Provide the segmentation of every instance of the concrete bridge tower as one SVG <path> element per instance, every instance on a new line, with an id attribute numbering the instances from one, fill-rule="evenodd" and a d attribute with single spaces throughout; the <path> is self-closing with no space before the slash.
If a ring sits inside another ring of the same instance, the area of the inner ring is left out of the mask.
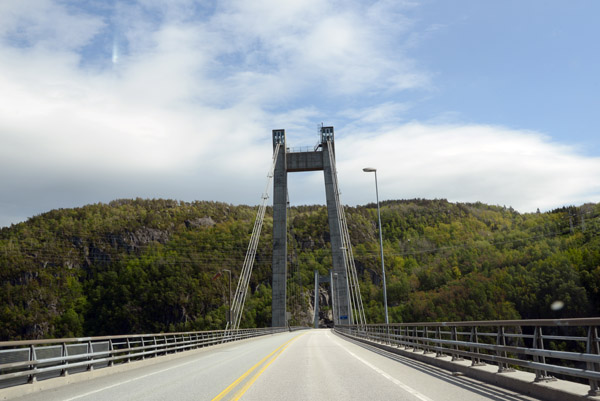
<path id="1" fill-rule="evenodd" d="M 334 294 L 336 307 L 334 311 L 334 324 L 350 324 L 349 289 L 346 268 L 346 254 L 342 248 L 342 231 L 340 217 L 340 207 L 337 200 L 339 199 L 335 163 L 334 131 L 333 127 L 320 127 L 320 141 L 313 150 L 295 152 L 288 149 L 286 145 L 285 129 L 273 130 L 273 147 L 280 143 L 279 152 L 274 171 L 273 183 L 274 187 L 273 196 L 273 258 L 272 267 L 273 271 L 272 290 L 272 327 L 287 326 L 286 311 L 287 245 L 287 174 L 291 172 L 318 171 L 324 171 L 324 178 L 332 254 L 333 272 L 337 274 L 336 282 L 340 284 L 334 287 Z"/>

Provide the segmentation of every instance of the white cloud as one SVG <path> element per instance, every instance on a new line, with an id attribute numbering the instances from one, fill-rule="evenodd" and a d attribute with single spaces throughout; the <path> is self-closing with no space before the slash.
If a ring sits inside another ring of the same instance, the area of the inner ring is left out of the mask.
<path id="1" fill-rule="evenodd" d="M 513 130 L 500 127 L 477 125 L 429 125 L 410 123 L 376 135 L 364 138 L 357 134 L 347 137 L 338 138 L 337 150 L 344 153 L 339 156 L 340 183 L 345 183 L 345 202 L 365 203 L 371 201 L 369 193 L 364 191 L 372 177 L 364 176 L 360 168 L 373 165 L 379 169 L 380 196 L 384 199 L 427 198 L 446 198 L 452 201 L 475 202 L 512 206 L 523 212 L 535 211 L 538 207 L 543 210 L 564 205 L 596 201 L 600 198 L 600 187 L 596 183 L 600 182 L 600 158 L 582 156 L 576 149 L 552 142 L 548 137 L 534 132 Z"/>
<path id="2" fill-rule="evenodd" d="M 404 53 L 413 23 L 402 14 L 412 4 L 384 0 L 368 4 L 315 1 L 222 1 L 211 11 L 197 9 L 198 4 L 186 0 L 166 3 L 157 1 L 117 2 L 111 17 L 100 17 L 47 0 L 37 0 L 33 7 L 18 1 L 0 2 L 0 141 L 0 178 L 5 189 L 0 196 L 0 226 L 54 208 L 135 196 L 218 200 L 236 203 L 258 203 L 271 159 L 271 129 L 286 128 L 290 147 L 315 145 L 317 123 L 336 125 L 339 168 L 344 203 L 369 203 L 369 177 L 359 169 L 372 163 L 380 168 L 381 193 L 383 198 L 434 197 L 512 205 L 523 210 L 597 199 L 598 189 L 589 190 L 589 182 L 597 182 L 598 160 L 579 156 L 573 149 L 561 147 L 538 134 L 483 126 L 405 124 L 410 104 L 390 97 L 407 88 L 430 88 L 430 78 Z M 293 177 L 290 193 L 295 203 L 324 203 L 322 173 Z"/>

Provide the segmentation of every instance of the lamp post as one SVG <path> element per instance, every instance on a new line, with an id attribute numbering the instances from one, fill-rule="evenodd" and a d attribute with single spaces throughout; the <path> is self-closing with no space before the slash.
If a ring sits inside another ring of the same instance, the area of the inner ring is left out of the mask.
<path id="1" fill-rule="evenodd" d="M 339 283 L 338 277 L 338 273 L 332 273 L 335 278 L 335 294 L 332 296 L 335 297 L 334 318 L 334 325 L 335 323 L 335 316 L 337 316 L 337 324 L 340 325 L 339 306 L 339 291 L 338 287 Z"/>
<path id="2" fill-rule="evenodd" d="M 229 278 L 228 285 L 229 283 L 228 302 L 228 309 L 229 311 L 227 319 L 229 325 L 231 328 L 231 270 L 227 269 L 223 269 L 222 271 L 225 271 L 229 273 Z"/>
<path id="3" fill-rule="evenodd" d="M 363 171 L 368 173 L 372 172 L 375 173 L 376 194 L 377 204 L 377 208 L 379 231 L 380 249 L 381 265 L 382 269 L 383 287 L 384 306 L 385 312 L 385 323 L 389 324 L 388 310 L 387 301 L 386 278 L 384 263 L 383 247 L 382 236 L 382 230 L 380 213 L 380 209 L 378 197 L 377 171 L 377 168 L 368 167 L 363 169 Z"/>

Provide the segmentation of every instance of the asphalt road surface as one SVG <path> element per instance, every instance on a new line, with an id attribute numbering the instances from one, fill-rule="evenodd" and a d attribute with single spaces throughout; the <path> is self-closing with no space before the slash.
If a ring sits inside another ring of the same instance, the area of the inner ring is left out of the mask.
<path id="1" fill-rule="evenodd" d="M 28 395 L 15 399 L 26 401 L 52 401 L 175 400 L 298 400 L 363 400 L 458 401 L 495 400 L 525 401 L 535 399 L 462 376 L 455 376 L 444 370 L 379 350 L 375 352 L 366 346 L 349 341 L 326 329 L 277 334 L 209 348 L 175 359 Z"/>

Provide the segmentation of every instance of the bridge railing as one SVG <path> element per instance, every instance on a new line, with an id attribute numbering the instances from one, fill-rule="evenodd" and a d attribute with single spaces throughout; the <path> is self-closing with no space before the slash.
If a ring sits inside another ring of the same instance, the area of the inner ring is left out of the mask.
<path id="1" fill-rule="evenodd" d="M 29 383 L 49 378 L 63 376 L 74 373 L 131 362 L 213 345 L 221 343 L 292 330 L 293 328 L 273 328 L 241 329 L 233 332 L 221 330 L 210 331 L 110 336 L 0 342 L 0 388 Z"/>
<path id="2" fill-rule="evenodd" d="M 450 356 L 453 361 L 469 359 L 472 366 L 487 364 L 498 365 L 498 373 L 509 372 L 518 369 L 535 372 L 535 381 L 556 380 L 554 376 L 589 383 L 589 395 L 600 395 L 599 384 L 600 378 L 600 359 L 598 329 L 600 318 L 575 319 L 521 320 L 417 323 L 386 324 L 367 325 L 363 327 L 348 325 L 335 326 L 335 330 L 348 336 L 388 345 L 426 354 L 433 354 L 437 357 Z"/>

